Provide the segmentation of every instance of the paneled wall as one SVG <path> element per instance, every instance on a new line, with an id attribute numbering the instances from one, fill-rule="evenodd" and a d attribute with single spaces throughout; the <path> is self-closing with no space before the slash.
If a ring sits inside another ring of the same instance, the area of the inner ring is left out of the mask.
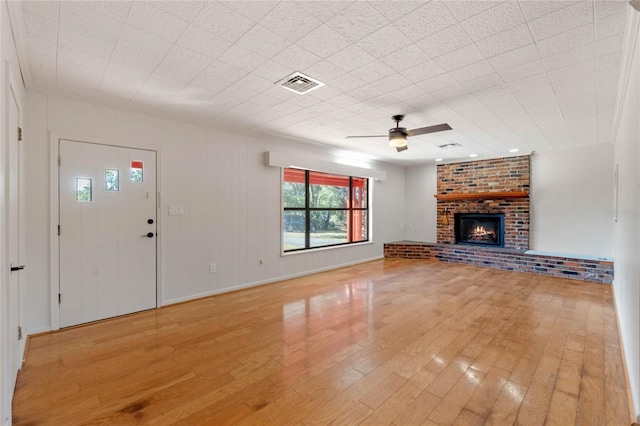
<path id="1" fill-rule="evenodd" d="M 405 239 L 417 241 L 436 242 L 436 200 L 433 195 L 436 194 L 436 166 L 434 164 L 416 166 L 408 167 L 406 171 L 406 205 L 405 232 Z"/>
<path id="2" fill-rule="evenodd" d="M 531 156 L 531 218 L 530 247 L 536 250 L 555 252 L 573 253 L 609 257 L 613 256 L 613 218 L 611 214 L 613 206 L 613 183 L 614 177 L 612 145 L 603 144 L 592 146 L 536 153 Z"/>
<path id="3" fill-rule="evenodd" d="M 638 119 L 640 115 L 640 13 L 630 8 L 627 23 L 627 34 L 625 56 L 622 69 L 623 73 L 620 86 L 618 126 L 615 132 L 614 163 L 618 170 L 617 189 L 618 200 L 614 207 L 618 209 L 618 221 L 614 223 L 615 277 L 613 287 L 625 358 L 627 362 L 627 366 L 636 422 L 640 422 L 640 189 L 640 123 Z"/>
<path id="4" fill-rule="evenodd" d="M 372 204 L 373 243 L 355 246 L 281 256 L 280 243 L 280 168 L 265 166 L 263 152 L 268 151 L 298 152 L 328 161 L 350 161 L 345 158 L 338 158 L 328 149 L 293 142 L 233 133 L 60 96 L 34 92 L 28 95 L 27 187 L 28 239 L 27 256 L 30 264 L 39 266 L 32 272 L 28 291 L 27 326 L 30 333 L 48 329 L 50 316 L 49 307 L 49 198 L 49 131 L 75 134 L 80 141 L 85 136 L 121 141 L 122 145 L 142 144 L 159 148 L 161 205 L 159 212 L 160 276 L 162 303 L 166 304 L 242 287 L 382 257 L 382 243 L 404 238 L 402 226 L 396 219 L 405 215 L 404 169 L 390 164 L 371 163 L 369 167 L 387 171 L 387 180 L 372 182 Z M 184 205 L 184 215 L 168 216 L 168 205 Z M 209 263 L 217 263 L 217 272 L 209 273 Z M 361 159 L 354 165 L 364 166 Z"/>

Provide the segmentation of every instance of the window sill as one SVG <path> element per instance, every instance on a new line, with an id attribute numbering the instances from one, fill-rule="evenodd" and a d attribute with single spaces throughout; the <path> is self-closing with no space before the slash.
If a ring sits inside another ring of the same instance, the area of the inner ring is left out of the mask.
<path id="1" fill-rule="evenodd" d="M 281 252 L 280 256 L 283 257 L 293 255 L 305 254 L 336 249 L 342 249 L 352 247 L 374 244 L 374 241 L 370 240 L 371 241 L 367 241 L 355 243 L 330 246 L 314 248 L 303 250 L 291 251 L 285 252 Z"/>

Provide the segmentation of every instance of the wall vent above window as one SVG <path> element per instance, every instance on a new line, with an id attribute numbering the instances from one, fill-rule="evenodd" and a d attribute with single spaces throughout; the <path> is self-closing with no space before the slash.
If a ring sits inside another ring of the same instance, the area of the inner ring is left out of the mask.
<path id="1" fill-rule="evenodd" d="M 305 94 L 320 87 L 324 85 L 322 82 L 299 72 L 296 72 L 275 83 L 280 85 L 286 89 L 287 89 L 298 94 Z"/>

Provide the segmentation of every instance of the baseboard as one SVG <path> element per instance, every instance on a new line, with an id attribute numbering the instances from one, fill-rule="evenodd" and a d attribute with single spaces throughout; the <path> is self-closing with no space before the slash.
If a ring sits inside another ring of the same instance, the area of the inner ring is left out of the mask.
<path id="1" fill-rule="evenodd" d="M 636 418 L 636 422 L 640 422 L 640 413 L 636 416 L 629 374 L 627 364 L 626 354 L 622 337 L 621 330 L 620 319 L 618 311 L 615 288 L 612 283 L 611 293 L 613 302 L 619 342 L 622 361 L 623 373 L 625 381 L 625 389 L 627 396 L 630 418 L 632 419 Z M 640 426 L 638 423 L 633 423 L 632 426 Z"/>
<path id="2" fill-rule="evenodd" d="M 207 297 L 259 286 L 286 280 L 305 276 L 337 269 L 382 259 L 385 257 L 381 256 L 377 256 L 371 258 L 363 259 L 356 261 L 340 264 L 293 274 L 247 283 L 235 286 L 192 295 L 185 297 L 166 300 L 162 303 L 162 306 L 167 306 Z"/>
<path id="3" fill-rule="evenodd" d="M 52 331 L 50 327 L 38 327 L 40 328 L 36 328 L 27 330 L 28 336 L 35 336 L 43 334 L 46 334 Z"/>

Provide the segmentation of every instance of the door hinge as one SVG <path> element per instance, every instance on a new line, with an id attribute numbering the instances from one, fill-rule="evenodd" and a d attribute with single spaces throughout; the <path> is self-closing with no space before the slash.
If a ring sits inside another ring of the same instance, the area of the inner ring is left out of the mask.
<path id="1" fill-rule="evenodd" d="M 58 303 L 61 304 L 61 293 L 59 293 L 58 296 Z"/>
<path id="2" fill-rule="evenodd" d="M 18 141 L 22 141 L 22 129 L 23 128 L 19 127 L 17 129 L 17 135 Z"/>
<path id="3" fill-rule="evenodd" d="M 61 157 L 62 156 L 58 155 L 57 162 L 58 162 L 58 166 L 62 165 L 61 164 Z"/>
<path id="4" fill-rule="evenodd" d="M 61 226 L 59 225 L 57 227 L 57 231 L 59 237 L 61 234 Z"/>
<path id="5" fill-rule="evenodd" d="M 18 340 L 21 340 L 22 338 L 22 329 L 19 325 L 18 330 Z"/>

